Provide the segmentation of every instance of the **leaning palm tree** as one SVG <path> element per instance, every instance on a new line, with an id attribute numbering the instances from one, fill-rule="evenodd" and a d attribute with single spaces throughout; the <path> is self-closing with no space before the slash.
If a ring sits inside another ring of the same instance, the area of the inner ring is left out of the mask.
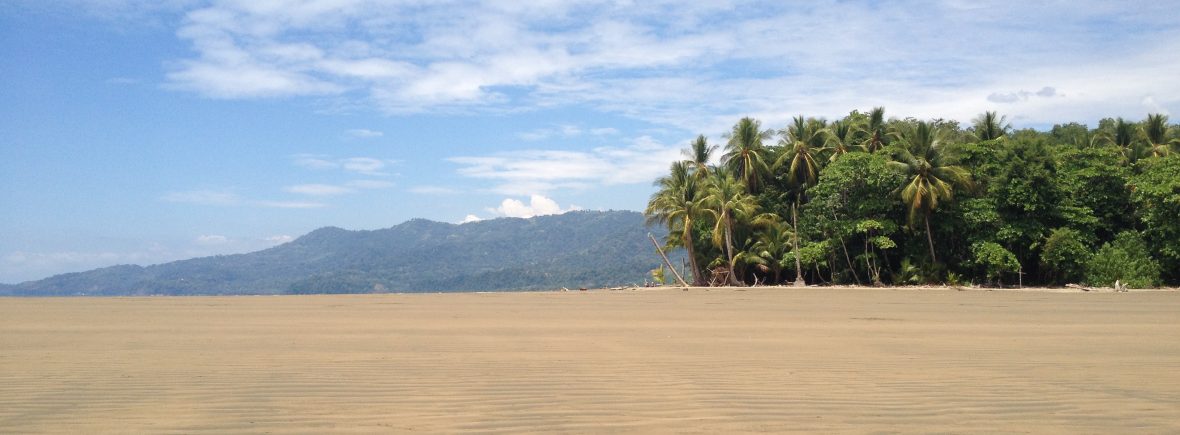
<path id="1" fill-rule="evenodd" d="M 687 159 L 685 161 L 693 167 L 692 172 L 702 177 L 707 175 L 709 171 L 708 163 L 718 148 L 716 145 L 708 145 L 707 138 L 703 135 L 699 135 L 683 153 Z"/>
<path id="2" fill-rule="evenodd" d="M 738 179 L 742 181 L 750 193 L 756 192 L 769 172 L 769 168 L 764 158 L 768 152 L 763 144 L 763 140 L 770 138 L 773 133 L 771 130 L 761 130 L 760 122 L 748 117 L 744 117 L 735 125 L 727 136 L 729 140 L 725 148 L 725 152 L 721 158 L 722 165 L 727 167 Z"/>
<path id="3" fill-rule="evenodd" d="M 784 137 L 780 143 L 786 150 L 775 162 L 775 168 L 787 167 L 788 183 L 795 188 L 796 198 L 792 206 L 793 250 L 795 254 L 796 270 L 795 286 L 802 286 L 806 285 L 802 275 L 801 258 L 799 248 L 797 220 L 797 210 L 801 202 L 803 192 L 809 187 L 814 186 L 818 180 L 820 169 L 820 163 L 818 158 L 819 148 L 813 145 L 816 141 L 823 141 L 823 134 L 818 123 L 809 122 L 802 116 L 797 116 L 786 129 L 780 130 Z"/>
<path id="4" fill-rule="evenodd" d="M 997 116 L 997 112 L 993 111 L 986 111 L 973 120 L 973 134 L 978 141 L 986 141 L 998 139 L 1006 135 L 1012 128 L 1011 124 L 1007 123 L 1006 116 Z"/>
<path id="5" fill-rule="evenodd" d="M 739 220 L 751 217 L 756 214 L 758 206 L 753 196 L 749 195 L 744 184 L 736 179 L 727 170 L 713 171 L 709 178 L 708 194 L 702 201 L 705 205 L 704 211 L 712 217 L 716 223 L 713 232 L 713 239 L 714 245 L 722 248 L 725 252 L 729 267 L 729 280 L 732 285 L 741 285 L 734 272 L 735 265 L 734 228 Z"/>
<path id="6" fill-rule="evenodd" d="M 906 180 L 900 188 L 900 196 L 909 211 L 907 221 L 910 228 L 914 229 L 915 221 L 920 214 L 923 218 L 932 262 L 937 263 L 930 226 L 930 217 L 941 201 L 951 201 L 955 187 L 967 188 L 972 184 L 968 170 L 954 164 L 950 154 L 943 150 L 939 131 L 928 122 L 920 121 L 915 124 L 906 126 L 894 133 L 894 138 L 900 144 L 895 149 L 893 160 L 889 163 L 906 175 Z"/>
<path id="7" fill-rule="evenodd" d="M 889 138 L 885 116 L 883 107 L 875 107 L 870 111 L 867 125 L 864 126 L 865 138 L 863 145 L 864 149 L 869 152 L 875 152 L 883 148 L 888 145 Z"/>
<path id="8" fill-rule="evenodd" d="M 700 270 L 694 246 L 693 226 L 696 220 L 704 214 L 704 207 L 701 200 L 705 197 L 701 180 L 690 173 L 689 166 L 684 161 L 672 163 L 670 175 L 658 179 L 654 184 L 660 188 L 651 197 L 644 213 L 649 224 L 655 222 L 668 225 L 670 239 L 677 242 L 686 249 L 692 275 L 693 285 L 698 286 L 704 285 L 705 280 Z M 673 234 L 679 234 L 679 241 L 673 238 Z"/>
<path id="9" fill-rule="evenodd" d="M 1170 155 L 1174 146 L 1180 145 L 1180 139 L 1168 139 L 1168 116 L 1161 114 L 1149 114 L 1147 118 L 1143 123 L 1140 129 L 1143 138 L 1145 142 L 1145 154 L 1149 157 L 1163 157 Z"/>

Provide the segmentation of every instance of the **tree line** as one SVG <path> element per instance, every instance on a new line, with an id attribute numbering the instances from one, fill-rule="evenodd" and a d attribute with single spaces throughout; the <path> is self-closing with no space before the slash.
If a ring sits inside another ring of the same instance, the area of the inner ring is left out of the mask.
<path id="1" fill-rule="evenodd" d="M 1180 130 L 1161 114 L 1149 114 L 1145 120 L 1103 119 L 1095 129 L 1076 123 L 1054 125 L 1050 130 L 1016 129 L 995 112 L 984 112 L 965 127 L 952 120 L 887 119 L 883 107 L 864 113 L 857 111 L 837 120 L 797 116 L 781 130 L 764 129 L 758 119 L 741 118 L 725 136 L 724 148 L 710 144 L 704 135 L 698 136 L 665 176 L 659 178 L 645 211 L 648 222 L 667 225 L 666 247 L 686 250 L 686 270 L 694 285 L 809 284 L 905 285 L 946 283 L 996 286 L 1085 284 L 1110 287 L 1116 281 L 1138 288 L 1180 284 Z"/>

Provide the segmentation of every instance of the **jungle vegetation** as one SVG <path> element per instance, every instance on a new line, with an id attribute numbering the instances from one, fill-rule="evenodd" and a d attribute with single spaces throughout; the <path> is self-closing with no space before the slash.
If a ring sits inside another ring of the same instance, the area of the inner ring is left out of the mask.
<path id="1" fill-rule="evenodd" d="M 1161 114 L 1150 114 L 1143 120 L 1103 119 L 1095 129 L 1078 123 L 1054 125 L 1050 130 L 1013 129 L 1004 116 L 987 111 L 965 126 L 950 120 L 887 119 L 883 107 L 864 113 L 855 111 L 837 120 L 798 116 L 778 131 L 748 117 L 736 122 L 723 144 L 711 144 L 700 135 L 657 184 L 644 212 L 648 221 L 667 226 L 666 247 L 686 249 L 685 275 L 694 285 L 821 284 L 841 285 L 962 284 L 995 286 L 1084 284 L 1109 287 L 1116 281 L 1137 288 L 1180 284 L 1180 129 Z"/>

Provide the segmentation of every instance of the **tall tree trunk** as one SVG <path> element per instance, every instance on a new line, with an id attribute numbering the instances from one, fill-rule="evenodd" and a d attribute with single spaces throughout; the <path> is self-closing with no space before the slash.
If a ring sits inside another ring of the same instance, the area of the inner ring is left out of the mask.
<path id="1" fill-rule="evenodd" d="M 837 237 L 840 240 L 844 255 L 849 268 L 852 273 L 857 284 L 860 286 L 861 282 L 858 275 L 855 270 L 855 264 L 851 261 L 849 252 L 847 247 L 841 235 Z"/>
<path id="2" fill-rule="evenodd" d="M 685 246 L 689 258 L 691 271 L 693 279 L 693 286 L 704 286 L 704 279 L 700 271 L 697 261 L 691 230 L 691 221 L 687 219 L 685 221 L 685 228 L 682 234 L 682 242 Z"/>
<path id="3" fill-rule="evenodd" d="M 928 241 L 932 263 L 932 265 L 937 263 L 932 237 L 929 220 L 930 216 L 930 212 L 925 213 L 925 224 Z"/>
<path id="4" fill-rule="evenodd" d="M 802 274 L 801 259 L 799 248 L 799 235 L 797 225 L 797 208 L 799 201 L 799 195 L 797 199 L 792 208 L 793 238 L 792 236 L 793 250 L 795 252 L 796 270 L 797 274 L 794 284 L 795 287 L 802 287 L 807 286 Z"/>
<path id="5" fill-rule="evenodd" d="M 734 249 L 732 243 L 732 224 L 727 216 L 726 218 L 725 239 L 729 268 L 730 283 L 735 286 L 741 286 L 741 283 L 737 280 L 736 275 L 734 257 L 733 253 Z"/>
<path id="6" fill-rule="evenodd" d="M 688 285 L 683 278 L 671 263 L 667 256 L 663 251 L 656 239 L 649 233 L 649 237 L 655 247 L 657 251 L 668 267 L 672 274 L 676 277 L 678 281 L 682 286 L 687 287 Z"/>

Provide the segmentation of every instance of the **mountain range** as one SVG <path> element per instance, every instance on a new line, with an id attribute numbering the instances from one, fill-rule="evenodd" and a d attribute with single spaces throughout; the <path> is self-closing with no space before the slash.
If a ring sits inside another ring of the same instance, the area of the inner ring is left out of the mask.
<path id="1" fill-rule="evenodd" d="M 205 257 L 148 266 L 120 265 L 83 272 L 62 274 L 41 280 L 0 286 L 0 295 L 62 296 L 75 295 L 193 295 L 343 293 L 526 290 L 613 286 L 641 283 L 661 261 L 646 236 L 650 230 L 658 239 L 665 234 L 661 227 L 645 228 L 643 215 L 632 211 L 579 211 L 527 219 L 504 218 L 461 224 L 453 224 L 416 219 L 386 229 L 354 231 L 333 227 L 319 228 L 291 242 L 253 253 Z"/>

